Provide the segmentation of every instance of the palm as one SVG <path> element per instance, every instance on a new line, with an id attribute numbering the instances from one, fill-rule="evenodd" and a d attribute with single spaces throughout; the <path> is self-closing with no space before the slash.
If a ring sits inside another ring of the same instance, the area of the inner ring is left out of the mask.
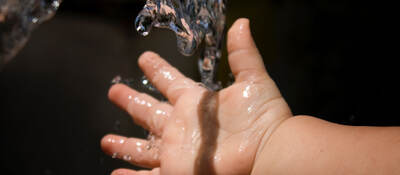
<path id="1" fill-rule="evenodd" d="M 103 140 L 102 145 L 105 151 L 111 154 L 116 152 L 121 153 L 119 157 L 127 160 L 134 164 L 155 169 L 142 173 L 158 174 L 247 174 L 251 172 L 258 148 L 259 148 L 276 125 L 291 115 L 290 110 L 281 96 L 273 81 L 269 78 L 262 65 L 257 52 L 252 53 L 245 50 L 252 51 L 253 47 L 244 44 L 240 45 L 230 44 L 228 38 L 228 51 L 230 46 L 230 62 L 232 70 L 235 75 L 236 81 L 233 85 L 218 92 L 212 92 L 185 77 L 158 56 L 151 53 L 144 54 L 139 61 L 140 66 L 155 85 L 169 100 L 171 104 L 161 103 L 149 96 L 137 92 L 119 84 L 110 90 L 110 98 L 131 114 L 137 123 L 154 133 L 155 139 L 151 141 L 142 140 L 134 138 L 128 139 L 117 136 L 106 136 Z M 249 64 L 248 68 L 238 64 L 235 57 L 253 57 L 253 64 Z M 132 170 L 118 170 L 130 174 L 136 174 Z M 128 160 L 125 155 L 130 155 Z M 243 26 L 237 26 L 242 30 Z M 239 31 L 243 36 L 243 31 Z"/>

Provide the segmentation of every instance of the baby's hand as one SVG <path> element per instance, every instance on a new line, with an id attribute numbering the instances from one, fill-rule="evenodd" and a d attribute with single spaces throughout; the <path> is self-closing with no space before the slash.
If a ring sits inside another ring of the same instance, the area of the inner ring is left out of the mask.
<path id="1" fill-rule="evenodd" d="M 292 116 L 289 108 L 272 79 L 267 74 L 261 57 L 252 39 L 249 27 L 249 21 L 245 19 L 240 19 L 233 25 L 228 34 L 228 41 L 229 63 L 236 80 L 234 84 L 218 92 L 212 92 L 190 79 L 186 77 L 155 53 L 147 52 L 140 57 L 139 64 L 150 81 L 167 97 L 170 103 L 160 102 L 146 94 L 140 93 L 122 84 L 115 85 L 110 89 L 109 96 L 111 100 L 129 113 L 133 118 L 135 122 L 154 134 L 154 138 L 149 141 L 136 138 L 129 138 L 113 135 L 108 135 L 103 138 L 101 144 L 104 151 L 109 154 L 125 160 L 136 165 L 153 169 L 149 171 L 137 171 L 122 169 L 117 170 L 112 173 L 129 175 L 142 174 L 250 174 L 258 152 L 263 146 L 277 126 L 286 119 Z"/>

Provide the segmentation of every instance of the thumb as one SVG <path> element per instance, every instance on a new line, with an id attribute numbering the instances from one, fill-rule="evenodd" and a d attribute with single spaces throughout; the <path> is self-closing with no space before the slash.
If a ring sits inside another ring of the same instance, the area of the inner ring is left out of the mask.
<path id="1" fill-rule="evenodd" d="M 261 56 L 252 38 L 248 19 L 243 18 L 237 20 L 228 31 L 228 38 L 227 45 L 229 64 L 233 74 L 234 74 L 237 83 L 246 80 L 251 79 L 255 80 L 269 78 L 267 73 Z"/>

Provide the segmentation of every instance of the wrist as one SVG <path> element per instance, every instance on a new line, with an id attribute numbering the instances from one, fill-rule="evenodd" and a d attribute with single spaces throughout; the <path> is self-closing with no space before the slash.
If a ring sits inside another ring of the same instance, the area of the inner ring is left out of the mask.
<path id="1" fill-rule="evenodd" d="M 294 117 L 284 117 L 280 119 L 275 121 L 272 123 L 270 125 L 266 130 L 265 133 L 262 138 L 256 153 L 255 161 L 254 163 L 255 165 L 260 155 L 267 146 L 270 141 L 272 136 L 280 127 L 284 123 L 293 118 Z"/>
<path id="2" fill-rule="evenodd" d="M 289 128 L 294 125 L 293 124 L 298 122 L 298 120 L 301 120 L 305 118 L 311 118 L 311 116 L 294 116 L 292 117 L 288 117 L 284 118 L 281 120 L 276 122 L 269 128 L 264 136 L 256 153 L 256 155 L 251 174 L 265 174 L 266 171 L 270 165 L 268 165 L 265 163 L 267 159 L 271 159 L 271 157 L 268 153 L 271 148 L 278 138 L 279 140 L 279 133 L 286 132 L 281 130 L 288 130 L 284 128 Z"/>

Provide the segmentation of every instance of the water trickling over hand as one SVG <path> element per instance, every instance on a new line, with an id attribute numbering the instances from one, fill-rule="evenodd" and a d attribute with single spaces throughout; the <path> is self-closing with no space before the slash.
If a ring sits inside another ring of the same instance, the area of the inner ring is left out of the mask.
<path id="1" fill-rule="evenodd" d="M 209 88 L 215 90 L 216 90 L 222 87 L 213 81 L 216 71 L 218 61 L 221 56 L 222 39 L 225 26 L 225 8 L 226 0 L 147 0 L 143 9 L 136 18 L 135 25 L 138 32 L 144 36 L 148 35 L 152 27 L 165 28 L 169 29 L 175 32 L 177 39 L 178 50 L 184 55 L 191 56 L 204 40 L 205 46 L 200 59 L 199 57 L 199 69 L 203 83 Z"/>

